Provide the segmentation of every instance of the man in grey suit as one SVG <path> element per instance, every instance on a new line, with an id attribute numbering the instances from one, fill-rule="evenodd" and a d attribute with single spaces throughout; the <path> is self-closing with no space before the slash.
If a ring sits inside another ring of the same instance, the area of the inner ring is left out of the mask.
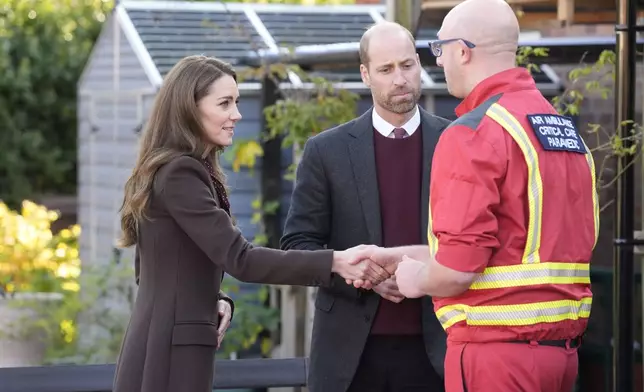
<path id="1" fill-rule="evenodd" d="M 412 35 L 400 25 L 382 21 L 366 31 L 360 42 L 361 72 L 363 81 L 371 89 L 374 107 L 358 118 L 310 138 L 304 147 L 281 243 L 282 249 L 346 249 L 363 243 L 387 247 L 427 243 L 429 180 L 433 150 L 443 129 L 449 124 L 448 120 L 430 114 L 419 107 L 421 67 Z M 316 392 L 427 392 L 443 390 L 443 366 L 446 336 L 433 311 L 431 298 L 405 299 L 397 289 L 394 277 L 369 291 L 354 288 L 337 275 L 331 288 L 320 288 L 317 295 L 310 361 L 309 391 Z"/>

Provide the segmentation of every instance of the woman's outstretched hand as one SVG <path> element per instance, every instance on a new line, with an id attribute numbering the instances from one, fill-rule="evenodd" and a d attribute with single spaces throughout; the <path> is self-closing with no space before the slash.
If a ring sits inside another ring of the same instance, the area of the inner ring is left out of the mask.
<path id="1" fill-rule="evenodd" d="M 355 258 L 353 259 L 353 263 L 359 263 L 364 261 L 367 256 L 370 262 L 383 269 L 388 277 L 395 276 L 396 269 L 400 259 L 395 253 L 390 252 L 385 248 L 380 247 L 373 245 L 360 245 L 346 250 L 356 252 L 355 254 L 361 257 L 361 259 Z M 381 282 L 375 282 L 371 280 L 345 278 L 347 284 L 352 285 L 357 288 L 370 289 L 379 284 Z"/>
<path id="2" fill-rule="evenodd" d="M 370 258 L 370 257 L 378 247 L 374 245 L 361 245 L 342 251 L 335 251 L 332 268 L 332 272 L 336 273 L 343 277 L 348 282 L 360 282 L 360 287 L 368 289 L 391 277 L 391 273 Z"/>

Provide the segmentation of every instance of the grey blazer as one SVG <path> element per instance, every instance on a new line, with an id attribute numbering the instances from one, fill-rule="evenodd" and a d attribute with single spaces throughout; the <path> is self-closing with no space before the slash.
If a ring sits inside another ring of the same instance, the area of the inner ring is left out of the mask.
<path id="1" fill-rule="evenodd" d="M 381 222 L 374 151 L 372 113 L 372 108 L 359 118 L 314 136 L 307 141 L 298 169 L 290 206 L 281 243 L 282 249 L 306 249 L 310 250 L 327 248 L 341 250 L 361 244 L 382 245 Z M 316 308 L 312 336 L 309 381 L 309 391 L 314 392 L 338 392 L 347 390 L 358 366 L 380 299 L 379 295 L 371 291 L 358 290 L 346 284 L 342 278 L 335 276 L 330 288 L 320 288 L 315 303 Z M 421 108 L 423 143 L 422 224 L 418 227 L 425 244 L 428 217 L 429 181 L 433 152 L 442 131 L 450 124 L 448 120 L 432 115 Z M 434 313 L 431 298 L 423 298 L 423 327 L 426 351 L 432 364 L 440 375 L 444 375 L 443 364 L 446 347 L 446 335 Z"/>

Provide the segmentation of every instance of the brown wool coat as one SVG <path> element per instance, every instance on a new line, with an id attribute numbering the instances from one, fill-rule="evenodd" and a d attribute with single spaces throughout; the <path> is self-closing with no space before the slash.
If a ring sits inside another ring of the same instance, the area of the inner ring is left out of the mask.
<path id="1" fill-rule="evenodd" d="M 332 251 L 282 251 L 252 246 L 232 224 L 230 218 L 218 205 L 218 200 L 207 170 L 195 159 L 185 156 L 176 159 L 162 167 L 156 175 L 148 211 L 149 219 L 141 223 L 137 248 L 137 256 L 140 276 L 138 294 L 118 359 L 113 392 L 210 392 L 212 388 L 218 322 L 217 303 L 220 298 L 220 284 L 224 271 L 244 282 L 313 286 L 328 285 L 331 280 Z"/>

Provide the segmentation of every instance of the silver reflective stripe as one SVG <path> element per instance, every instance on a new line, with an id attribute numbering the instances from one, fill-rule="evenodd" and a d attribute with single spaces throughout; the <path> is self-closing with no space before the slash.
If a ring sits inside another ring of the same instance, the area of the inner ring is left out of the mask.
<path id="1" fill-rule="evenodd" d="M 555 308 L 533 309 L 529 309 L 517 311 L 495 312 L 485 313 L 471 313 L 467 314 L 468 324 L 484 324 L 488 322 L 495 323 L 500 320 L 517 322 L 515 325 L 523 325 L 526 320 L 531 324 L 531 320 L 537 319 L 541 321 L 547 320 L 553 322 L 561 321 L 561 316 L 577 315 L 571 319 L 576 319 L 580 316 L 591 311 L 591 304 L 581 303 L 577 306 L 570 304 L 565 304 Z"/>
<path id="2" fill-rule="evenodd" d="M 446 328 L 449 326 L 445 326 L 450 320 L 452 325 L 456 322 L 460 321 L 465 320 L 466 316 L 464 311 L 460 310 L 450 310 L 443 315 L 438 318 L 441 324 Z"/>
<path id="3" fill-rule="evenodd" d="M 441 308 L 437 313 L 438 318 L 445 329 L 458 322 L 465 320 L 467 325 L 492 326 L 519 326 L 534 325 L 540 323 L 553 323 L 565 320 L 576 320 L 590 317 L 592 298 L 588 297 L 579 301 L 573 300 L 565 300 L 515 305 L 478 306 L 450 305 Z"/>
<path id="4" fill-rule="evenodd" d="M 488 289 L 525 286 L 541 284 L 563 284 L 590 283 L 589 263 L 565 263 L 541 262 L 543 263 L 518 266 L 492 267 L 486 269 L 473 283 L 469 289 Z"/>

